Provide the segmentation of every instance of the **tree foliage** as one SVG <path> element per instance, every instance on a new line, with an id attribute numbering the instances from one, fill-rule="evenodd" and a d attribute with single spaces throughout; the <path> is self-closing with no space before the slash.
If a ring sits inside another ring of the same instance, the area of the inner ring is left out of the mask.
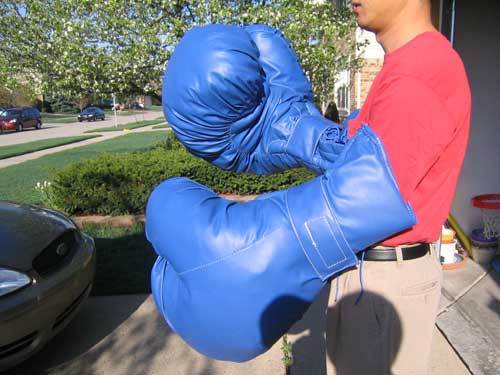
<path id="1" fill-rule="evenodd" d="M 193 26 L 219 22 L 237 24 L 264 23 L 279 27 L 291 41 L 307 74 L 312 82 L 317 101 L 324 104 L 332 100 L 336 73 L 358 64 L 354 52 L 357 47 L 355 37 L 355 23 L 348 10 L 334 7 L 331 1 L 320 3 L 311 1 L 283 0 L 254 1 L 250 0 L 105 0 L 101 1 L 79 0 L 5 0 L 0 3 L 0 49 L 3 59 L 0 63 L 0 86 L 13 86 L 13 80 L 29 82 L 34 89 L 47 95 L 79 98 L 90 95 L 116 93 L 122 95 L 160 93 L 163 70 L 176 44 L 185 32 Z"/>

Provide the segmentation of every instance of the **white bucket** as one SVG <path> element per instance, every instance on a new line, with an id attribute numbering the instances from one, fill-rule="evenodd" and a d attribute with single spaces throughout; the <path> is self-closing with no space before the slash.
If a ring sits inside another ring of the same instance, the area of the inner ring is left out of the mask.
<path id="1" fill-rule="evenodd" d="M 455 254 L 457 253 L 456 246 L 457 240 L 452 241 L 454 242 L 446 243 L 442 243 L 441 246 L 440 253 L 441 259 L 441 263 L 446 264 L 454 263 L 456 260 Z"/>

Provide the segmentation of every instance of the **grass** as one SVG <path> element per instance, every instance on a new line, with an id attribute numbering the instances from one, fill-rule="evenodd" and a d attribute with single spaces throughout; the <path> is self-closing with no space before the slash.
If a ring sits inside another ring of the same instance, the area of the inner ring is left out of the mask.
<path id="1" fill-rule="evenodd" d="M 140 115 L 141 113 L 141 111 L 128 110 L 124 110 L 122 111 L 117 111 L 117 116 L 125 116 L 136 115 Z M 114 111 L 112 110 L 104 110 L 106 117 L 113 117 L 114 115 Z"/>
<path id="2" fill-rule="evenodd" d="M 55 147 L 78 142 L 88 139 L 99 137 L 101 135 L 88 135 L 84 136 L 79 136 L 67 137 L 55 138 L 19 144 L 0 147 L 0 159 L 4 159 L 38 151 Z"/>
<path id="3" fill-rule="evenodd" d="M 129 130 L 133 129 L 147 126 L 151 125 L 155 125 L 164 122 L 164 118 L 158 118 L 158 119 L 139 121 L 131 123 L 123 124 L 121 124 L 117 126 L 113 126 L 101 128 L 85 131 L 85 133 L 107 132 L 112 131 L 121 131 L 126 129 Z"/>
<path id="4" fill-rule="evenodd" d="M 70 114 L 72 113 L 42 113 L 42 119 L 43 123 L 73 123 L 78 122 L 77 115 L 78 117 L 78 113 Z M 149 110 L 125 110 L 123 111 L 117 111 L 117 116 L 131 116 L 135 115 L 137 116 L 141 116 L 143 112 Z M 114 116 L 114 112 L 111 110 L 104 110 L 106 118 L 111 118 Z"/>
<path id="5" fill-rule="evenodd" d="M 94 281 L 93 295 L 110 295 L 123 294 L 150 293 L 150 272 L 156 258 L 156 254 L 144 236 L 144 224 L 137 224 L 131 227 L 121 228 L 92 224 L 83 225 L 82 230 L 93 237 L 95 241 L 97 256 L 96 274 Z"/>
<path id="6" fill-rule="evenodd" d="M 42 122 L 45 123 L 70 123 L 77 122 L 77 114 L 56 114 L 42 113 Z"/>
<path id="7" fill-rule="evenodd" d="M 166 124 L 162 124 L 154 126 L 153 125 L 152 129 L 156 129 L 171 128 Z"/>
<path id="8" fill-rule="evenodd" d="M 123 153 L 148 149 L 162 140 L 167 136 L 164 132 L 142 132 L 129 134 L 114 138 L 109 140 L 56 153 L 44 156 L 40 158 L 0 169 L 0 199 L 17 201 L 23 203 L 39 204 L 42 203 L 42 197 L 40 193 L 34 190 L 35 183 L 47 180 L 51 169 L 61 168 L 73 162 L 94 158 L 97 154 L 105 152 L 116 153 Z"/>

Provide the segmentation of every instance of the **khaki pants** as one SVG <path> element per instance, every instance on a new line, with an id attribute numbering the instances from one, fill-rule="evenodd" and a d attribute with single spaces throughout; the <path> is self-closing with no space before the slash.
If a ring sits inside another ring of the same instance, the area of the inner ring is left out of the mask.
<path id="1" fill-rule="evenodd" d="M 413 260 L 402 260 L 400 248 L 398 250 L 398 261 L 364 261 L 362 268 L 364 290 L 363 295 L 359 298 L 361 291 L 359 268 L 342 274 L 331 282 L 326 329 L 327 374 L 348 375 L 423 375 L 428 373 L 434 324 L 439 302 L 442 279 L 441 267 L 433 253 Z"/>

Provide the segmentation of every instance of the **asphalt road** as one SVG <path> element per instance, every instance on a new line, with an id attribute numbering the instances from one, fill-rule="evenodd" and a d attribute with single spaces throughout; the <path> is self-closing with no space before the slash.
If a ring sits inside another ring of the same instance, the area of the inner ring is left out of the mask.
<path id="1" fill-rule="evenodd" d="M 82 135 L 85 131 L 104 127 L 113 126 L 115 123 L 113 117 L 107 117 L 105 121 L 88 122 L 62 123 L 58 124 L 44 123 L 40 130 L 32 129 L 27 129 L 21 132 L 8 132 L 0 135 L 0 146 L 12 145 L 46 139 L 73 136 Z M 137 115 L 117 116 L 117 123 L 120 124 L 128 123 L 138 121 L 155 119 L 159 117 L 163 117 L 163 113 L 159 111 L 146 111 L 143 113 L 138 113 Z"/>

